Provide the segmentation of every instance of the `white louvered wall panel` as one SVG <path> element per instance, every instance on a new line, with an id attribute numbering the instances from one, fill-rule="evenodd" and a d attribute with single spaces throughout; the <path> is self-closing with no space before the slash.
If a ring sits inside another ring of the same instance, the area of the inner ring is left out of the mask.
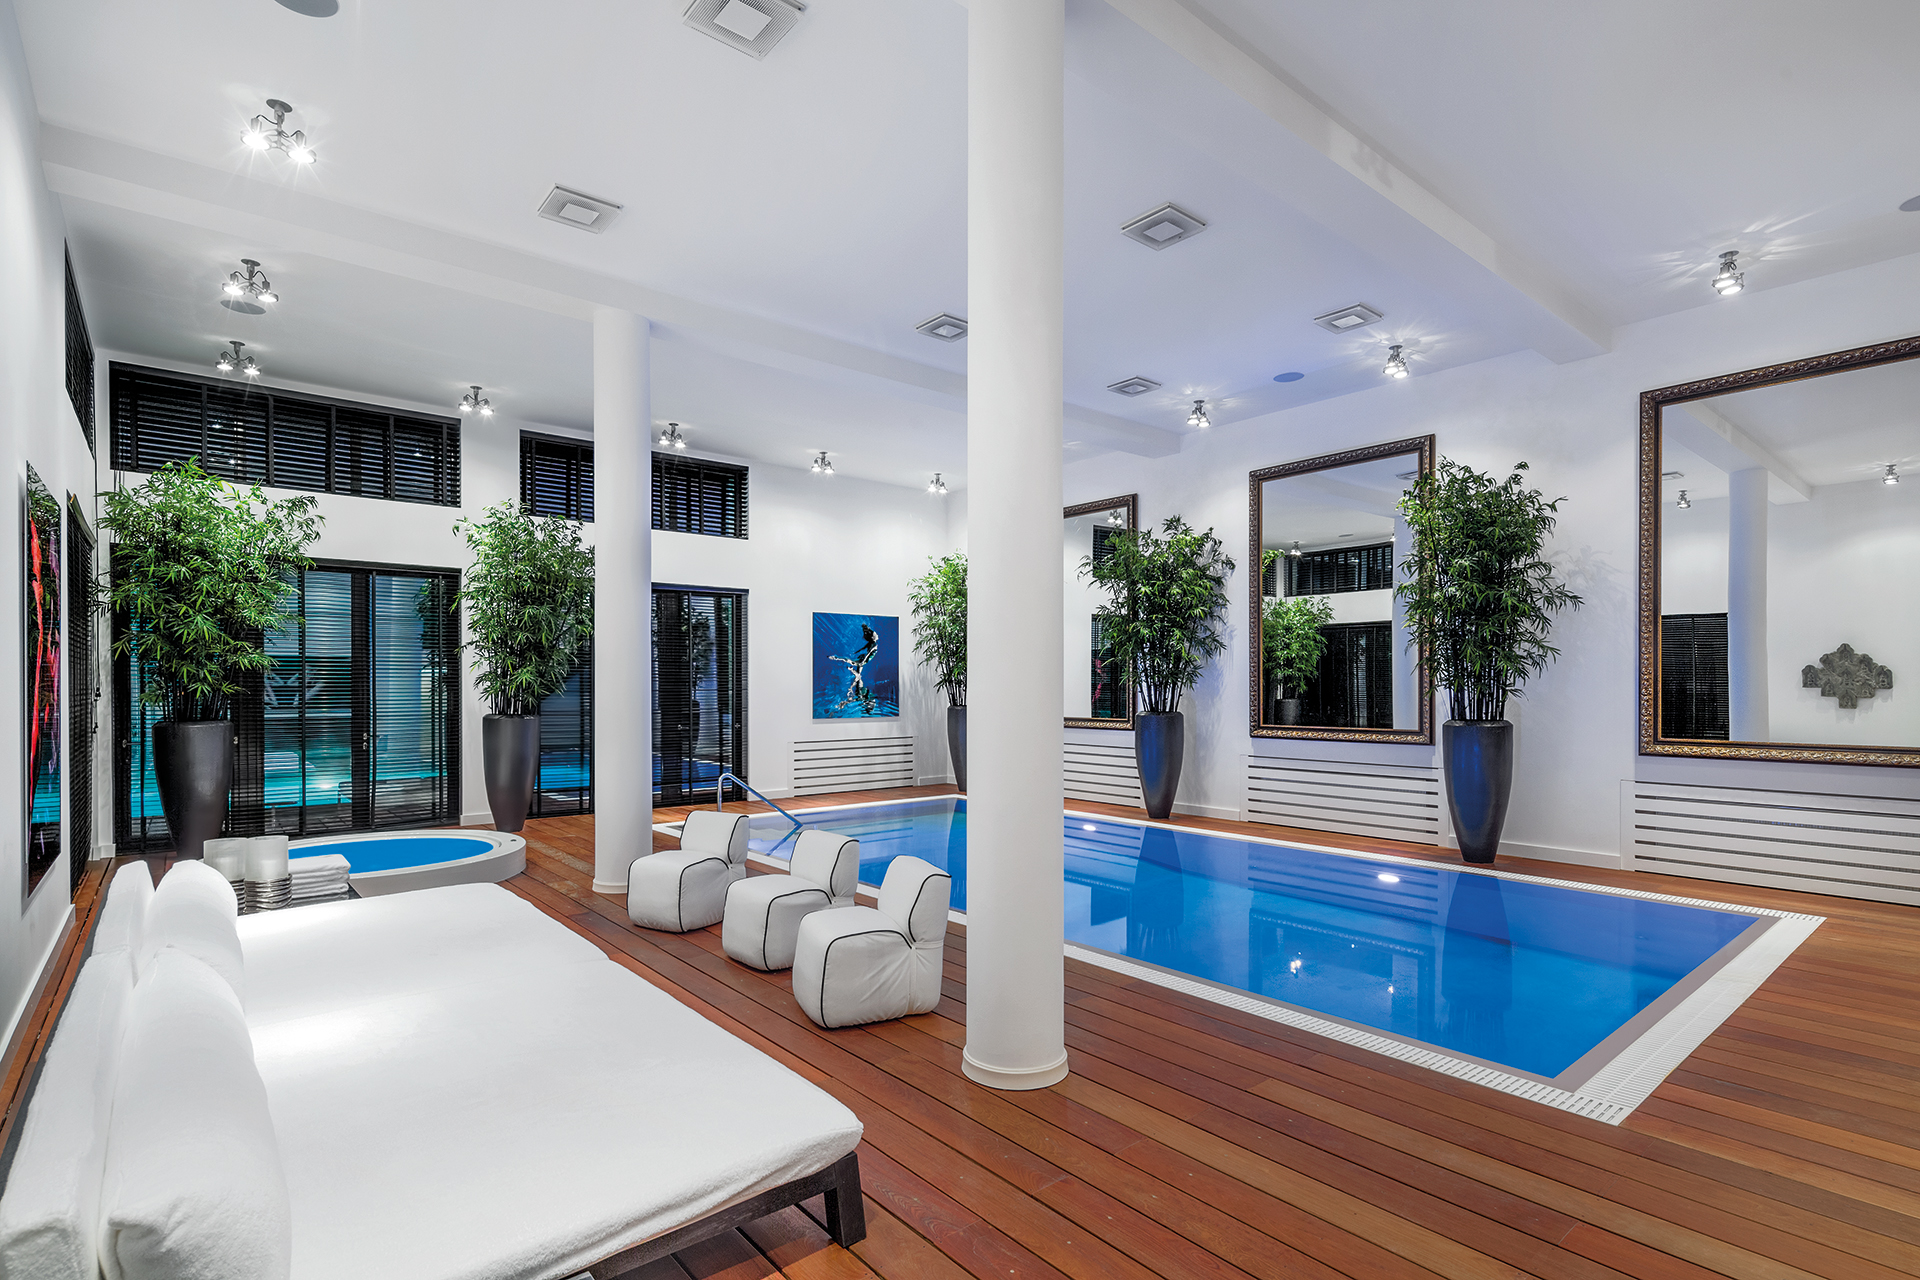
<path id="1" fill-rule="evenodd" d="M 1244 817 L 1249 821 L 1394 839 L 1436 845 L 1442 842 L 1444 800 L 1438 767 L 1382 765 L 1287 757 L 1251 755 L 1247 757 Z"/>
<path id="2" fill-rule="evenodd" d="M 1067 740 L 1064 744 L 1063 777 L 1066 798 L 1137 807 L 1144 805 L 1139 782 L 1132 733 L 1116 732 L 1102 733 L 1100 740 Z"/>
<path id="3" fill-rule="evenodd" d="M 1650 783 L 1621 783 L 1621 849 L 1633 869 L 1816 893 L 1920 905 L 1920 801 L 1872 797 Z"/>
<path id="4" fill-rule="evenodd" d="M 902 735 L 794 741 L 793 746 L 792 795 L 801 796 L 831 792 L 913 786 L 916 780 L 913 738 Z"/>

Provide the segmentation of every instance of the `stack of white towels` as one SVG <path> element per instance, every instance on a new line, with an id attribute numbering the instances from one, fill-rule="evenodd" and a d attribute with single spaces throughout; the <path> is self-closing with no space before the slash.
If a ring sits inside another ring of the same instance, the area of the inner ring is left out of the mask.
<path id="1" fill-rule="evenodd" d="M 292 882 L 291 905 L 297 906 L 309 903 L 344 899 L 348 895 L 350 866 L 348 859 L 337 853 L 290 859 Z"/>

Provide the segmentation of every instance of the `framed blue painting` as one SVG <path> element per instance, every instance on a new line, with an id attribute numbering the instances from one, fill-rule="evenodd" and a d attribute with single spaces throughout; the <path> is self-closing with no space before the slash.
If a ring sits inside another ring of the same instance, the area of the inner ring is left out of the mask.
<path id="1" fill-rule="evenodd" d="M 897 616 L 827 613 L 813 614 L 813 718 L 897 718 L 899 714 L 899 620 Z"/>

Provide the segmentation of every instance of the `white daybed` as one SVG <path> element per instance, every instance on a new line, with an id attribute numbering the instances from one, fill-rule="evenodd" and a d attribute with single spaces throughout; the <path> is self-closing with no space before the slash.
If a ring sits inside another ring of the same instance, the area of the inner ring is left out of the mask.
<path id="1" fill-rule="evenodd" d="M 248 916 L 235 925 L 244 966 L 241 1003 L 290 1205 L 292 1280 L 557 1280 L 588 1270 L 597 1278 L 616 1276 L 704 1237 L 824 1192 L 830 1235 L 847 1245 L 865 1235 L 855 1151 L 860 1121 L 831 1096 L 671 998 L 523 900 L 496 885 L 464 885 Z M 118 1019 L 137 1028 L 141 990 L 187 966 L 158 967 L 169 943 L 149 937 L 103 955 L 98 934 L 80 984 L 49 1050 L 0 1209 L 0 1275 L 12 1256 L 50 1257 L 46 1241 L 94 1226 L 108 1280 L 134 1276 L 107 1256 L 117 1173 L 97 1195 L 99 1165 L 73 1159 L 76 1119 L 102 1086 L 117 1066 L 102 1062 Z M 123 1126 L 119 1113 L 102 1118 L 110 1151 Z M 111 897 L 100 929 L 117 928 L 114 907 Z M 132 995 L 96 995 L 125 984 Z"/>

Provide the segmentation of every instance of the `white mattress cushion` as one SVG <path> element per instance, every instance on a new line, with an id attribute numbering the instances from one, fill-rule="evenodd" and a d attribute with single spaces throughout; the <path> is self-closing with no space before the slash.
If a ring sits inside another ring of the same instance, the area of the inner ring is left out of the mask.
<path id="1" fill-rule="evenodd" d="M 133 986 L 131 958 L 119 948 L 88 959 L 75 980 L 45 1056 L 21 1127 L 21 1134 L 0 1206 L 0 1275 L 45 1280 L 96 1280 L 98 1218 L 117 1056 Z"/>
<path id="2" fill-rule="evenodd" d="M 130 1001 L 119 1061 L 101 1192 L 99 1254 L 105 1280 L 284 1280 L 289 1271 L 291 1213 L 274 1127 L 239 1001 L 231 988 L 210 967 L 178 948 L 165 947 L 151 961 Z"/>
<path id="3" fill-rule="evenodd" d="M 125 950 L 132 956 L 138 956 L 142 948 L 147 910 L 154 894 L 152 873 L 145 861 L 135 860 L 121 867 L 112 879 L 94 931 L 91 948 L 95 954 L 115 950 Z"/>
<path id="4" fill-rule="evenodd" d="M 832 1097 L 618 965 L 602 961 L 497 975 L 491 982 L 413 992 L 254 1027 L 256 1057 L 271 1100 L 292 1199 L 295 1280 L 500 1280 L 566 1276 L 609 1254 L 782 1183 L 826 1167 L 858 1145 L 859 1119 Z"/>
<path id="5" fill-rule="evenodd" d="M 222 874 L 197 859 L 175 863 L 162 878 L 147 909 L 136 974 L 141 976 L 154 956 L 166 948 L 176 948 L 201 960 L 228 982 L 236 995 L 245 1001 L 247 988 L 243 955 L 236 928 L 238 913 L 236 894 Z"/>
<path id="6" fill-rule="evenodd" d="M 494 884 L 467 884 L 257 913 L 240 919 L 237 926 L 249 978 L 248 1018 L 255 1028 L 280 1018 L 345 1007 L 399 992 L 491 982 L 537 968 L 605 961 L 602 950 L 513 893 Z"/>

